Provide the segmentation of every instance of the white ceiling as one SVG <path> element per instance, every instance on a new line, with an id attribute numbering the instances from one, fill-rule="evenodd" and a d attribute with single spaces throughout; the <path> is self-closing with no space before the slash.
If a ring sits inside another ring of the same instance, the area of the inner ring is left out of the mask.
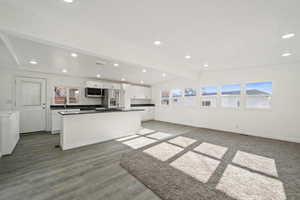
<path id="1" fill-rule="evenodd" d="M 186 1 L 178 0 L 133 0 L 129 1 L 111 0 L 107 1 L 101 0 L 74 0 L 74 4 L 68 4 L 61 0 L 42 1 L 38 0 L 1 0 L 0 5 L 0 28 L 8 32 L 18 33 L 30 37 L 35 38 L 92 53 L 94 55 L 105 56 L 133 64 L 137 66 L 146 66 L 161 71 L 178 75 L 195 78 L 200 70 L 222 70 L 232 68 L 262 67 L 286 63 L 300 62 L 300 14 L 299 10 L 300 0 L 228 0 L 224 1 L 214 0 L 190 0 Z M 296 37 L 288 40 L 281 39 L 282 35 L 290 32 L 296 33 Z M 282 53 L 287 50 L 291 51 L 293 55 L 289 57 L 281 57 Z M 158 47 L 152 44 L 156 40 L 160 40 L 163 44 Z M 189 54 L 193 57 L 189 60 L 184 59 L 185 54 Z M 204 63 L 210 64 L 207 69 L 202 68 Z"/>
<path id="2" fill-rule="evenodd" d="M 7 47 L 3 40 L 0 37 L 0 67 L 5 67 L 7 68 L 12 67 L 16 67 L 16 63 L 14 59 L 11 54 L 7 48 Z"/>
<path id="3" fill-rule="evenodd" d="M 169 74 L 165 77 L 161 76 L 164 72 L 155 69 L 132 65 L 127 63 L 121 62 L 115 60 L 93 56 L 82 53 L 69 49 L 62 48 L 14 36 L 10 35 L 2 34 L 2 40 L 0 40 L 0 66 L 10 68 L 26 70 L 46 73 L 59 74 L 65 74 L 61 71 L 66 68 L 67 72 L 67 75 L 77 76 L 91 78 L 97 78 L 96 75 L 100 74 L 102 79 L 120 81 L 124 78 L 126 82 L 140 84 L 142 80 L 144 84 L 149 85 L 175 78 L 174 74 Z M 37 61 L 36 66 L 30 63 L 31 60 Z M 70 55 L 75 52 L 78 56 L 74 58 Z M 115 62 L 119 64 L 119 66 L 114 66 Z M 146 73 L 142 71 L 146 69 Z"/>

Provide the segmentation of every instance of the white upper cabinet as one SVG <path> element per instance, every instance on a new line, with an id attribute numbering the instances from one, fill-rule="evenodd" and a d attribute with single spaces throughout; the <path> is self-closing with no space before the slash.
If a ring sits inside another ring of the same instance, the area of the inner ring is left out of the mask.
<path id="1" fill-rule="evenodd" d="M 87 81 L 86 83 L 86 87 L 98 88 L 111 89 L 121 89 L 125 90 L 127 94 L 125 95 L 131 99 L 151 99 L 152 97 L 152 92 L 151 88 L 147 87 L 138 86 L 134 85 L 126 84 L 111 83 L 94 81 Z"/>
<path id="2" fill-rule="evenodd" d="M 110 83 L 103 83 L 103 87 L 101 88 L 108 89 L 113 89 L 113 85 Z"/>
<path id="3" fill-rule="evenodd" d="M 151 99 L 152 97 L 152 95 L 151 88 L 138 86 L 132 85 L 133 86 L 127 87 L 127 90 L 131 99 Z"/>
<path id="4" fill-rule="evenodd" d="M 87 81 L 86 83 L 86 87 L 95 88 L 103 88 L 103 83 L 95 81 Z"/>
<path id="5" fill-rule="evenodd" d="M 111 84 L 113 85 L 113 89 L 121 89 L 121 84 Z"/>
<path id="6" fill-rule="evenodd" d="M 150 99 L 152 98 L 152 89 L 150 88 L 146 88 L 145 86 L 144 90 L 145 98 Z"/>
<path id="7" fill-rule="evenodd" d="M 121 85 L 117 83 L 103 83 L 103 88 L 108 89 L 121 89 Z"/>
<path id="8" fill-rule="evenodd" d="M 121 84 L 115 83 L 104 82 L 94 81 L 87 81 L 86 83 L 86 87 L 97 88 L 112 89 L 121 89 Z"/>

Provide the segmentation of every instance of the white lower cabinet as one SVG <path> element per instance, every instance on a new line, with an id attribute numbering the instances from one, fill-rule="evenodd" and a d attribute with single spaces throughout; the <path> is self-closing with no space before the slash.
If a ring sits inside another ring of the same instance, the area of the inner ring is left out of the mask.
<path id="1" fill-rule="evenodd" d="M 145 110 L 140 112 L 141 114 L 141 120 L 143 121 L 154 120 L 154 116 L 155 108 L 153 107 L 135 107 L 133 108 L 143 109 Z"/>
<path id="2" fill-rule="evenodd" d="M 154 120 L 155 112 L 155 108 L 153 107 L 148 107 L 148 111 L 146 115 L 146 119 L 149 120 Z"/>
<path id="3" fill-rule="evenodd" d="M 5 155 L 12 154 L 13 151 L 15 147 L 19 140 L 20 135 L 19 122 L 19 112 L 15 111 L 10 111 L 4 112 L 6 111 L 1 111 L 0 113 L 0 157 L 2 156 L 1 155 Z"/>
<path id="4" fill-rule="evenodd" d="M 62 129 L 61 114 L 60 116 L 59 112 L 73 112 L 80 111 L 80 109 L 69 109 L 65 110 L 51 110 L 51 133 L 54 134 L 60 133 Z"/>

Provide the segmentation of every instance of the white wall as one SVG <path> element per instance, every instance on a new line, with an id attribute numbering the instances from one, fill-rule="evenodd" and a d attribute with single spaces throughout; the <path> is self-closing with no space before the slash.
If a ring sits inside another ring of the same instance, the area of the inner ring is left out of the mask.
<path id="1" fill-rule="evenodd" d="M 155 119 L 158 120 L 194 126 L 234 132 L 295 142 L 300 142 L 300 125 L 299 121 L 300 117 L 299 107 L 300 99 L 300 92 L 299 88 L 300 84 L 299 76 L 300 72 L 300 67 L 298 63 L 293 65 L 285 65 L 261 69 L 227 70 L 221 71 L 203 72 L 200 77 L 199 81 L 192 81 L 184 79 L 178 79 L 153 86 L 153 97 L 156 105 Z M 242 107 L 239 109 L 217 108 L 200 108 L 199 96 L 197 106 L 176 106 L 172 105 L 168 107 L 160 106 L 160 93 L 161 89 L 166 89 L 191 87 L 199 89 L 206 86 L 220 86 L 226 84 L 243 84 L 247 82 L 258 82 L 262 81 L 273 81 L 272 107 L 270 110 L 246 109 L 242 100 Z"/>
<path id="2" fill-rule="evenodd" d="M 30 77 L 41 78 L 46 79 L 47 85 L 47 92 L 46 96 L 47 100 L 46 102 L 47 108 L 47 125 L 46 129 L 50 131 L 50 105 L 53 104 L 53 91 L 55 86 L 66 87 L 77 87 L 81 89 L 81 95 L 79 104 L 86 105 L 92 105 L 101 104 L 101 100 L 92 98 L 85 98 L 84 90 L 86 81 L 94 79 L 88 79 L 72 77 L 55 75 L 42 73 L 31 72 L 19 70 L 0 69 L 0 110 L 14 110 L 15 98 L 15 79 L 17 76 L 24 77 Z"/>
<path id="3" fill-rule="evenodd" d="M 47 105 L 53 104 L 53 91 L 55 86 L 66 87 L 77 87 L 81 89 L 80 96 L 80 104 L 85 105 L 92 104 L 90 105 L 97 104 L 101 104 L 101 99 L 86 98 L 84 91 L 86 81 L 91 80 L 89 79 L 78 78 L 72 77 L 55 75 L 42 73 L 28 72 L 24 71 L 10 70 L 0 69 L 0 89 L 1 93 L 0 100 L 0 110 L 11 109 L 13 108 L 15 92 L 15 83 L 14 81 L 16 76 L 24 77 L 28 77 L 41 78 L 46 79 L 47 83 Z"/>

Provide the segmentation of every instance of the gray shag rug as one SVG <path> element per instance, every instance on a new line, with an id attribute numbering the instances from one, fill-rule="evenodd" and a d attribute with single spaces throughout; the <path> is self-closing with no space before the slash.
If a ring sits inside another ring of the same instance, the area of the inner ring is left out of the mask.
<path id="1" fill-rule="evenodd" d="M 300 144 L 248 136 L 225 132 L 196 128 L 185 134 L 159 141 L 155 143 L 123 155 L 121 161 L 121 166 L 154 192 L 161 198 L 165 200 L 257 200 L 281 200 L 288 199 L 293 200 L 300 199 Z"/>

